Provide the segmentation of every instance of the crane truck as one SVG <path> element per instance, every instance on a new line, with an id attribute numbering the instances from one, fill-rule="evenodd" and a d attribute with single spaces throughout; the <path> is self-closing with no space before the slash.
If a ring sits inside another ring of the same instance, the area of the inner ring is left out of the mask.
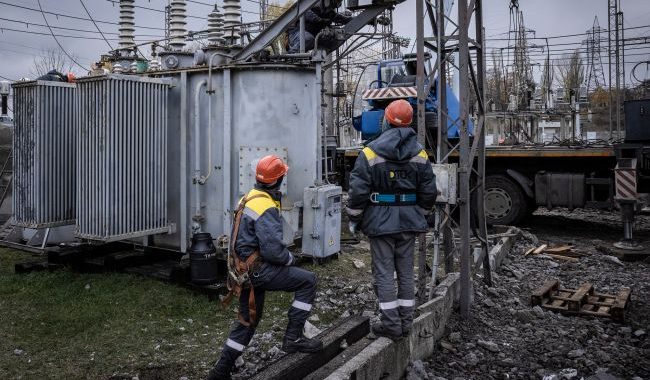
<path id="1" fill-rule="evenodd" d="M 581 208 L 612 209 L 621 208 L 625 236 L 616 247 L 629 250 L 638 250 L 642 247 L 633 239 L 632 232 L 635 211 L 647 203 L 647 195 L 650 191 L 650 100 L 625 102 L 626 128 L 626 139 L 618 144 L 604 143 L 597 145 L 494 145 L 486 147 L 485 206 L 488 225 L 516 225 L 521 223 L 539 207 L 553 208 L 564 207 L 570 210 Z M 415 108 L 417 99 L 414 58 L 406 54 L 403 59 L 380 61 L 377 65 L 377 79 L 371 83 L 372 88 L 363 91 L 363 98 L 368 104 L 362 113 L 354 118 L 353 126 L 359 131 L 366 142 L 380 134 L 384 107 L 394 99 L 407 99 Z M 349 174 L 362 147 L 340 147 L 336 152 L 336 168 L 345 189 Z M 435 143 L 436 92 L 434 85 L 426 100 L 426 149 L 432 154 Z M 454 94 L 447 92 L 448 112 L 452 120 L 458 113 L 458 100 Z M 447 138 L 451 141 L 459 137 L 457 127 L 449 122 Z M 448 158 L 451 163 L 458 161 L 458 153 L 452 152 Z"/>

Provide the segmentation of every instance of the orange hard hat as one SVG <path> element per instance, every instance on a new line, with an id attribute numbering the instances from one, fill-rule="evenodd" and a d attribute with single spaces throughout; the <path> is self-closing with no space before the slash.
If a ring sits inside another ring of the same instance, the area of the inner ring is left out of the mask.
<path id="1" fill-rule="evenodd" d="M 400 99 L 392 102 L 386 107 L 385 112 L 385 117 L 388 122 L 392 125 L 398 127 L 407 127 L 411 124 L 413 117 L 413 108 L 406 100 Z"/>
<path id="2" fill-rule="evenodd" d="M 256 180 L 261 183 L 266 184 L 272 184 L 280 178 L 286 174 L 289 168 L 282 160 L 282 159 L 275 155 L 267 155 L 259 160 L 256 169 Z"/>
<path id="3" fill-rule="evenodd" d="M 74 74 L 72 73 L 68 73 L 67 76 L 67 82 L 72 83 L 76 81 L 76 78 Z"/>

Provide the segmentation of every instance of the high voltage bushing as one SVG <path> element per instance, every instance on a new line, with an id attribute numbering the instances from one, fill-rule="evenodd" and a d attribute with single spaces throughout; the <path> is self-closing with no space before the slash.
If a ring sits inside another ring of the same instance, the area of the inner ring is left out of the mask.
<path id="1" fill-rule="evenodd" d="M 170 19 L 169 26 L 171 39 L 169 43 L 171 50 L 180 51 L 185 47 L 186 23 L 186 0 L 172 0 L 170 10 Z"/>
<path id="2" fill-rule="evenodd" d="M 118 45 L 120 49 L 129 49 L 135 45 L 134 36 L 135 29 L 134 14 L 134 0 L 120 0 L 119 6 L 120 8 L 119 37 L 119 41 Z"/>
<path id="3" fill-rule="evenodd" d="M 224 26 L 223 14 L 219 10 L 215 3 L 214 9 L 208 16 L 208 39 L 211 45 L 222 45 L 225 43 L 223 26 Z"/>
<path id="4" fill-rule="evenodd" d="M 229 45 L 236 45 L 240 37 L 241 25 L 241 7 L 240 0 L 224 0 L 223 6 L 224 10 L 225 19 L 224 24 L 225 34 L 225 38 Z"/>

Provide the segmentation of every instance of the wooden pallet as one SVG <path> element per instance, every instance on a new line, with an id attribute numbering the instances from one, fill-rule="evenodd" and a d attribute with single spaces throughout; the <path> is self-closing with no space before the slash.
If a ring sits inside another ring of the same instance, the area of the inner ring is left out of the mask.
<path id="1" fill-rule="evenodd" d="M 611 295 L 595 292 L 592 284 L 588 283 L 583 284 L 577 289 L 570 289 L 560 288 L 560 284 L 558 280 L 551 280 L 546 282 L 543 286 L 534 291 L 531 297 L 531 302 L 533 306 L 538 305 L 546 309 L 560 312 L 564 314 L 576 315 L 576 314 L 589 316 L 606 317 L 622 322 L 625 318 L 625 311 L 629 304 L 631 289 L 626 287 L 622 289 L 617 295 Z"/>

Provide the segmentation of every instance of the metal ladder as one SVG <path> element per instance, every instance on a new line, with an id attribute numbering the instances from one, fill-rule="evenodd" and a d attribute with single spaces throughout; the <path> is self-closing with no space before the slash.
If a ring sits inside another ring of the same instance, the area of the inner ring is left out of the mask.
<path id="1" fill-rule="evenodd" d="M 13 147 L 11 147 L 2 167 L 2 169 L 0 172 L 0 208 L 4 202 L 10 188 L 12 184 L 13 176 L 13 167 L 12 163 L 13 153 Z M 10 174 L 8 180 L 4 181 L 2 180 L 6 174 Z"/>

